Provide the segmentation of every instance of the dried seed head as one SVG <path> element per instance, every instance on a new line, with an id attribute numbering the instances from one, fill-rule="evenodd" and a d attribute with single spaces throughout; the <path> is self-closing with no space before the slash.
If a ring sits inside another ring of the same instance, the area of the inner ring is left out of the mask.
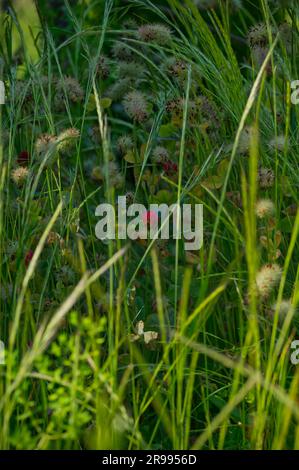
<path id="1" fill-rule="evenodd" d="M 273 186 L 275 180 L 275 176 L 273 170 L 266 168 L 260 168 L 258 171 L 258 181 L 260 188 L 265 189 L 269 188 Z"/>
<path id="2" fill-rule="evenodd" d="M 287 139 L 286 139 L 285 135 L 279 135 L 277 136 L 276 136 L 269 141 L 268 145 L 272 151 L 278 151 L 283 152 L 287 143 Z"/>
<path id="3" fill-rule="evenodd" d="M 268 36 L 267 25 L 264 23 L 259 23 L 256 25 L 252 26 L 249 30 L 247 38 L 248 39 L 248 43 L 251 48 L 260 47 L 266 47 L 268 44 Z"/>
<path id="4" fill-rule="evenodd" d="M 289 300 L 283 299 L 280 303 L 280 304 L 275 303 L 272 307 L 271 312 L 273 314 L 275 313 L 278 308 L 278 310 L 279 318 L 284 319 L 292 307 L 292 303 L 291 300 Z"/>
<path id="5" fill-rule="evenodd" d="M 256 202 L 256 214 L 259 219 L 268 218 L 274 215 L 275 213 L 275 206 L 273 202 L 271 200 L 267 199 L 262 199 Z"/>
<path id="6" fill-rule="evenodd" d="M 15 184 L 19 187 L 20 187 L 23 185 L 27 178 L 29 173 L 29 171 L 26 167 L 20 166 L 12 171 L 11 176 L 12 179 Z"/>
<path id="7" fill-rule="evenodd" d="M 64 153 L 68 153 L 74 149 L 76 142 L 76 141 L 80 136 L 80 132 L 78 129 L 74 128 L 69 128 L 62 132 L 57 138 L 58 142 L 57 148 L 59 152 Z"/>
<path id="8" fill-rule="evenodd" d="M 48 236 L 46 242 L 47 245 L 53 245 L 57 243 L 60 243 L 58 244 L 63 245 L 63 240 L 62 238 L 57 232 L 51 231 Z"/>
<path id="9" fill-rule="evenodd" d="M 55 103 L 56 109 L 64 109 L 65 103 L 66 96 L 68 100 L 73 103 L 77 103 L 82 102 L 84 96 L 84 92 L 78 80 L 72 77 L 67 76 L 62 79 L 59 79 L 56 85 Z"/>
<path id="10" fill-rule="evenodd" d="M 171 40 L 171 32 L 169 28 L 164 25 L 158 24 L 147 24 L 142 26 L 138 28 L 137 36 L 141 41 L 148 42 L 152 42 L 156 43 L 160 45 L 164 45 L 168 44 Z"/>
<path id="11" fill-rule="evenodd" d="M 112 85 L 108 88 L 105 95 L 112 99 L 112 101 L 120 101 L 130 89 L 133 83 L 132 78 L 130 77 L 126 77 L 118 80 Z"/>
<path id="12" fill-rule="evenodd" d="M 97 75 L 100 79 L 105 80 L 109 77 L 110 73 L 110 66 L 109 61 L 106 56 L 103 56 L 103 55 L 99 57 L 99 59 L 96 70 Z"/>
<path id="13" fill-rule="evenodd" d="M 146 70 L 144 66 L 140 63 L 136 62 L 130 62 L 121 61 L 118 65 L 118 70 L 119 76 L 120 78 L 124 78 L 141 79 L 144 75 Z"/>
<path id="14" fill-rule="evenodd" d="M 146 121 L 149 117 L 148 107 L 148 103 L 144 94 L 136 90 L 131 92 L 127 93 L 123 101 L 123 105 L 125 110 L 129 117 L 139 123 Z"/>
<path id="15" fill-rule="evenodd" d="M 133 141 L 130 135 L 123 135 L 119 137 L 116 144 L 117 145 L 117 149 L 120 154 L 124 155 L 130 150 L 133 148 Z"/>
<path id="16" fill-rule="evenodd" d="M 117 59 L 121 61 L 123 61 L 130 62 L 134 60 L 136 54 L 128 47 L 126 43 L 118 41 L 116 41 L 113 45 L 112 50 L 113 56 Z"/>
<path id="17" fill-rule="evenodd" d="M 169 154 L 167 149 L 166 148 L 161 146 L 157 146 L 153 151 L 153 160 L 158 163 L 163 163 L 161 164 L 168 162 L 169 158 Z"/>
<path id="18" fill-rule="evenodd" d="M 37 140 L 35 146 L 36 151 L 38 155 L 44 155 L 48 152 L 52 152 L 54 148 L 57 143 L 57 137 L 49 134 L 42 134 Z"/>
<path id="19" fill-rule="evenodd" d="M 279 282 L 282 274 L 281 267 L 277 264 L 265 264 L 260 270 L 257 274 L 256 279 L 256 283 L 258 292 L 262 298 L 268 298 L 274 288 Z"/>

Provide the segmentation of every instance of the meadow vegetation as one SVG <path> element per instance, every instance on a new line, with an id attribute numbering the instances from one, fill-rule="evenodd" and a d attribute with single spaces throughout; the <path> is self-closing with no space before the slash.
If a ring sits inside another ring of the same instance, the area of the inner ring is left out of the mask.
<path id="1" fill-rule="evenodd" d="M 299 260 L 298 162 L 299 106 L 292 103 L 292 81 L 299 79 L 299 7 L 296 1 L 244 0 L 91 0 L 30 2 L 3 2 L 0 31 L 0 77 L 6 88 L 6 104 L 0 107 L 0 338 L 5 346 L 5 364 L 0 365 L 0 449 L 299 449 L 299 367 L 290 360 L 292 341 L 298 338 Z M 104 202 L 116 205 L 119 195 L 125 195 L 128 203 L 204 204 L 204 245 L 199 251 L 185 251 L 183 240 L 97 240 L 95 207 Z"/>

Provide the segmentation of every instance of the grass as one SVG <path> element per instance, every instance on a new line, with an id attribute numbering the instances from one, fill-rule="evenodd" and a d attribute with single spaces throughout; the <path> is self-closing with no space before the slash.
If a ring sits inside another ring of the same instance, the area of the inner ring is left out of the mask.
<path id="1" fill-rule="evenodd" d="M 31 6 L 31 24 L 20 0 L 1 13 L 0 50 L 0 73 L 7 92 L 6 104 L 0 107 L 0 339 L 5 345 L 5 365 L 0 365 L 0 449 L 299 449 L 298 367 L 289 360 L 298 329 L 299 276 L 298 263 L 298 107 L 291 102 L 291 82 L 298 77 L 298 7 L 295 2 L 236 2 L 220 1 L 198 8 L 200 2 L 190 1 L 47 1 L 47 5 Z M 95 238 L 96 208 L 102 201 L 116 205 L 118 195 L 126 195 L 128 201 L 142 203 L 200 203 L 204 205 L 204 246 L 196 252 L 184 251 L 183 240 L 109 240 L 107 244 Z"/>

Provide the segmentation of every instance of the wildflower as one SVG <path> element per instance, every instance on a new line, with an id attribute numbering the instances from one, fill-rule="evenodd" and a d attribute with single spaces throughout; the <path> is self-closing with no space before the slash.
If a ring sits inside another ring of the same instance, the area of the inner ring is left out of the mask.
<path id="1" fill-rule="evenodd" d="M 156 212 L 152 210 L 147 210 L 142 216 L 142 220 L 145 225 L 153 225 L 157 222 L 159 218 Z"/>
<path id="2" fill-rule="evenodd" d="M 26 253 L 25 258 L 25 265 L 27 268 L 29 264 L 33 257 L 33 253 L 34 254 L 32 250 L 30 250 Z"/>
<path id="3" fill-rule="evenodd" d="M 122 27 L 125 29 L 133 30 L 136 29 L 137 25 L 136 21 L 135 20 L 131 18 L 127 18 L 122 24 Z"/>
<path id="4" fill-rule="evenodd" d="M 279 282 L 282 274 L 281 267 L 277 264 L 267 264 L 262 267 L 259 271 L 256 276 L 256 282 L 257 288 L 259 293 L 262 298 L 267 298 L 270 294 L 274 288 Z"/>
<path id="5" fill-rule="evenodd" d="M 271 200 L 267 199 L 262 199 L 256 202 L 256 214 L 259 219 L 268 218 L 274 215 L 275 211 L 275 206 L 273 202 Z"/>
<path id="6" fill-rule="evenodd" d="M 30 157 L 29 158 L 29 153 L 26 151 L 24 150 L 20 152 L 17 157 L 17 163 L 20 165 L 24 165 L 24 166 L 28 165 Z"/>
<path id="7" fill-rule="evenodd" d="M 57 147 L 58 151 L 62 152 L 63 153 L 68 153 L 72 151 L 75 146 L 76 140 L 80 137 L 80 133 L 78 129 L 74 128 L 69 128 L 62 132 L 58 137 L 58 143 Z"/>
<path id="8" fill-rule="evenodd" d="M 263 48 L 267 46 L 268 42 L 268 36 L 267 25 L 264 23 L 259 23 L 256 25 L 252 26 L 249 30 L 247 38 L 248 40 L 249 46 L 252 48 L 258 47 L 262 47 Z"/>
<path id="9" fill-rule="evenodd" d="M 187 63 L 184 61 L 180 59 L 174 57 L 169 59 L 166 63 L 166 70 L 168 74 L 178 79 L 185 79 L 187 75 Z"/>
<path id="10" fill-rule="evenodd" d="M 280 24 L 278 29 L 280 34 L 280 37 L 285 47 L 287 52 L 290 53 L 292 52 L 292 28 L 290 24 L 286 21 L 281 24 Z"/>
<path id="11" fill-rule="evenodd" d="M 100 165 L 93 168 L 91 174 L 91 178 L 95 181 L 101 181 L 103 180 L 103 176 Z"/>
<path id="12" fill-rule="evenodd" d="M 110 73 L 110 69 L 109 64 L 107 57 L 103 56 L 100 56 L 99 59 L 96 69 L 96 71 L 97 75 L 100 79 L 105 80 L 109 77 Z"/>
<path id="13" fill-rule="evenodd" d="M 57 142 L 57 137 L 49 134 L 42 134 L 37 140 L 35 144 L 35 148 L 37 155 L 40 160 L 47 158 L 47 165 L 51 164 L 55 158 L 56 156 L 56 151 L 55 153 Z"/>
<path id="14" fill-rule="evenodd" d="M 123 105 L 125 110 L 129 117 L 136 121 L 136 122 L 141 123 L 147 120 L 149 116 L 148 107 L 148 103 L 144 94 L 136 90 L 126 94 L 123 101 Z"/>
<path id="15" fill-rule="evenodd" d="M 240 191 L 230 191 L 226 193 L 226 196 L 231 203 L 235 205 L 239 208 L 242 208 L 242 199 Z"/>
<path id="16" fill-rule="evenodd" d="M 66 96 L 68 100 L 73 103 L 78 103 L 82 101 L 84 97 L 84 93 L 79 82 L 75 78 L 71 77 L 66 77 L 58 81 L 56 85 L 55 104 L 56 108 L 60 110 L 64 108 L 65 101 Z"/>
<path id="17" fill-rule="evenodd" d="M 168 44 L 171 40 L 171 32 L 169 28 L 164 25 L 156 24 L 147 24 L 142 26 L 138 28 L 137 36 L 141 41 L 148 42 L 154 42 L 160 45 L 164 45 Z"/>
<path id="18" fill-rule="evenodd" d="M 124 96 L 130 89 L 132 85 L 132 78 L 130 77 L 124 77 L 126 78 L 121 78 L 108 88 L 105 95 L 112 99 L 112 101 L 117 101 L 121 100 Z"/>
<path id="19" fill-rule="evenodd" d="M 24 81 L 20 80 L 17 80 L 15 84 L 15 88 L 14 92 L 16 97 L 25 104 L 29 104 L 29 103 L 33 102 L 33 94 L 31 84 L 31 82 Z"/>
<path id="20" fill-rule="evenodd" d="M 274 314 L 278 308 L 278 313 L 280 318 L 283 319 L 285 318 L 288 313 L 291 309 L 292 308 L 292 304 L 291 300 L 288 300 L 284 299 L 278 304 L 276 303 L 272 306 L 271 313 Z"/>
<path id="21" fill-rule="evenodd" d="M 283 152 L 288 141 L 284 135 L 279 135 L 277 136 L 276 136 L 269 141 L 268 146 L 269 146 L 271 150 L 275 151 L 275 150 Z"/>
<path id="22" fill-rule="evenodd" d="M 141 79 L 145 73 L 145 69 L 143 65 L 143 64 L 135 62 L 127 62 L 121 61 L 119 64 L 118 69 L 119 77 L 122 78 L 130 78 L 137 79 L 135 78 Z"/>
<path id="23" fill-rule="evenodd" d="M 13 170 L 11 174 L 11 177 L 15 184 L 19 187 L 23 185 L 26 180 L 28 176 L 29 170 L 25 167 L 20 166 Z"/>
<path id="24" fill-rule="evenodd" d="M 120 154 L 124 155 L 130 150 L 133 148 L 133 141 L 130 135 L 123 135 L 119 137 L 117 141 L 117 149 Z"/>
<path id="25" fill-rule="evenodd" d="M 135 56 L 134 51 L 129 48 L 124 42 L 116 41 L 113 45 L 112 50 L 113 56 L 117 59 L 123 61 L 130 62 L 134 60 Z"/>
<path id="26" fill-rule="evenodd" d="M 63 244 L 63 240 L 62 238 L 57 232 L 51 231 L 48 236 L 46 242 L 47 245 L 52 245 L 56 243 L 60 243 L 61 247 Z"/>
<path id="27" fill-rule="evenodd" d="M 170 176 L 176 174 L 178 170 L 177 164 L 174 163 L 170 161 L 163 163 L 162 167 L 167 176 Z"/>
<path id="28" fill-rule="evenodd" d="M 245 154 L 249 152 L 250 144 L 252 133 L 253 132 L 251 127 L 249 126 L 245 126 L 242 131 L 241 134 L 239 142 L 238 149 L 241 154 Z"/>
<path id="29" fill-rule="evenodd" d="M 169 155 L 168 151 L 165 147 L 159 146 L 157 146 L 153 151 L 153 160 L 158 163 L 165 163 L 169 161 Z"/>
<path id="30" fill-rule="evenodd" d="M 258 46 L 253 48 L 252 53 L 253 63 L 255 64 L 256 68 L 260 68 L 263 64 L 269 51 L 268 47 L 264 47 Z M 271 61 L 268 61 L 267 65 L 266 66 L 266 71 L 268 75 L 271 75 L 272 71 L 272 66 Z"/>
<path id="31" fill-rule="evenodd" d="M 266 168 L 260 168 L 258 171 L 258 181 L 260 188 L 264 189 L 272 187 L 274 183 L 275 177 L 273 170 Z"/>

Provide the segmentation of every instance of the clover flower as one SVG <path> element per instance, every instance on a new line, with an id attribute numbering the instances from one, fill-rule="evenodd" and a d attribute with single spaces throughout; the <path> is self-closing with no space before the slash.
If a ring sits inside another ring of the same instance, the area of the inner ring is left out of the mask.
<path id="1" fill-rule="evenodd" d="M 124 42 L 116 41 L 113 45 L 112 50 L 113 56 L 117 59 L 121 61 L 131 62 L 135 59 L 135 55 L 136 55 Z"/>
<path id="2" fill-rule="evenodd" d="M 121 78 L 108 88 L 105 95 L 112 99 L 112 101 L 118 101 L 122 99 L 125 95 L 127 93 L 128 93 L 133 83 L 131 77 L 124 77 L 126 78 Z"/>
<path id="3" fill-rule="evenodd" d="M 127 152 L 133 148 L 133 141 L 130 135 L 122 135 L 117 139 L 117 143 L 116 144 L 118 152 L 122 155 L 125 155 Z"/>
<path id="4" fill-rule="evenodd" d="M 26 253 L 25 258 L 25 265 L 27 268 L 29 264 L 33 257 L 33 253 L 34 254 L 32 250 L 30 250 Z"/>
<path id="5" fill-rule="evenodd" d="M 44 154 L 46 153 L 53 148 L 54 144 L 55 146 L 57 142 L 57 137 L 53 135 L 47 134 L 42 134 L 37 140 L 35 146 L 36 152 L 39 154 Z"/>
<path id="6" fill-rule="evenodd" d="M 265 48 L 268 44 L 268 34 L 267 25 L 264 23 L 259 23 L 256 25 L 252 26 L 249 30 L 247 37 L 248 43 L 251 48 L 260 47 Z"/>
<path id="7" fill-rule="evenodd" d="M 148 42 L 153 42 L 160 45 L 164 45 L 168 44 L 171 40 L 171 32 L 169 28 L 164 25 L 158 24 L 146 24 L 139 27 L 137 32 L 137 36 L 141 41 Z"/>
<path id="8" fill-rule="evenodd" d="M 280 303 L 279 304 L 275 303 L 272 307 L 271 312 L 273 315 L 276 311 L 278 309 L 279 318 L 284 319 L 292 307 L 292 301 L 289 299 L 282 299 Z"/>
<path id="9" fill-rule="evenodd" d="M 25 182 L 28 176 L 29 172 L 29 171 L 26 167 L 20 166 L 13 170 L 11 174 L 11 177 L 14 183 L 19 187 L 21 187 Z"/>
<path id="10" fill-rule="evenodd" d="M 50 246 L 51 245 L 55 245 L 53 244 L 59 243 L 62 247 L 63 245 L 63 240 L 62 238 L 57 232 L 51 231 L 48 236 L 46 242 L 46 244 Z"/>
<path id="11" fill-rule="evenodd" d="M 64 153 L 68 153 L 74 149 L 76 142 L 76 141 L 80 136 L 80 132 L 78 129 L 74 128 L 69 128 L 59 134 L 58 139 L 57 137 L 58 143 L 57 148 L 59 152 Z"/>
<path id="12" fill-rule="evenodd" d="M 258 171 L 258 181 L 260 188 L 264 189 L 269 188 L 273 186 L 275 180 L 275 176 L 273 170 L 266 168 L 260 168 Z"/>
<path id="13" fill-rule="evenodd" d="M 98 63 L 96 68 L 96 72 L 98 77 L 103 80 L 105 80 L 109 77 L 110 73 L 110 66 L 107 57 L 102 55 L 102 56 L 99 57 Z"/>
<path id="14" fill-rule="evenodd" d="M 257 201 L 256 206 L 256 214 L 259 219 L 268 218 L 274 215 L 275 211 L 275 206 L 273 202 L 271 200 L 267 199 L 262 199 Z"/>
<path id="15" fill-rule="evenodd" d="M 168 162 L 169 158 L 169 154 L 167 149 L 166 148 L 161 146 L 157 146 L 153 151 L 153 160 L 158 163 L 163 163 L 161 164 Z"/>
<path id="16" fill-rule="evenodd" d="M 123 105 L 126 112 L 130 118 L 139 123 L 146 121 L 149 117 L 148 107 L 148 103 L 145 96 L 142 92 L 136 90 L 126 94 L 123 101 Z"/>
<path id="17" fill-rule="evenodd" d="M 256 276 L 256 285 L 261 298 L 268 298 L 272 291 L 279 282 L 281 277 L 282 271 L 280 265 L 273 263 L 275 264 L 267 264 L 262 267 L 259 271 Z"/>
<path id="18" fill-rule="evenodd" d="M 138 78 L 139 79 L 143 77 L 145 73 L 146 70 L 143 64 L 134 61 L 132 62 L 119 61 L 118 68 L 119 77 L 122 78 L 130 78 L 134 79 Z"/>
<path id="19" fill-rule="evenodd" d="M 65 105 L 65 96 L 71 103 L 77 103 L 82 102 L 84 96 L 84 92 L 78 80 L 72 77 L 67 76 L 61 79 L 59 79 L 56 85 L 55 104 L 57 109 L 63 109 Z"/>
<path id="20" fill-rule="evenodd" d="M 272 138 L 268 143 L 268 145 L 272 151 L 278 151 L 283 152 L 287 143 L 287 138 L 285 137 L 286 136 L 282 134 Z"/>
<path id="21" fill-rule="evenodd" d="M 18 165 L 25 166 L 29 164 L 30 157 L 28 152 L 25 150 L 24 150 L 20 152 L 17 157 L 17 161 Z"/>

